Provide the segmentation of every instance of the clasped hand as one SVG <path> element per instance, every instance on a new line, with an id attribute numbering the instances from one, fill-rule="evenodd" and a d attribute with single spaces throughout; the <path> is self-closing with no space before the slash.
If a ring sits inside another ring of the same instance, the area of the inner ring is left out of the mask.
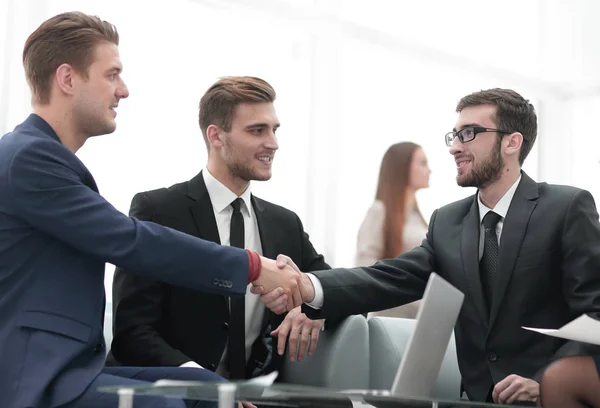
<path id="1" fill-rule="evenodd" d="M 309 278 L 304 274 L 300 270 L 290 258 L 284 255 L 279 255 L 276 261 L 267 258 L 261 257 L 262 268 L 259 278 L 253 282 L 252 293 L 261 295 L 260 299 L 265 305 L 276 314 L 280 314 L 293 309 L 301 305 L 305 301 L 310 298 L 310 292 L 313 288 Z"/>
<path id="2" fill-rule="evenodd" d="M 312 283 L 299 269 L 291 259 L 284 255 L 279 255 L 276 261 L 263 258 L 263 270 L 259 279 L 253 283 L 252 293 L 260 294 L 261 301 L 276 314 L 280 314 L 289 311 L 285 318 L 278 328 L 270 333 L 272 337 L 277 337 L 277 351 L 279 355 L 283 355 L 289 337 L 289 351 L 290 361 L 302 361 L 305 355 L 311 356 L 316 347 L 323 324 L 323 320 L 310 320 L 301 310 L 300 305 L 307 300 L 309 294 L 305 287 L 312 289 Z M 284 283 L 290 283 L 289 293 L 282 287 L 277 287 L 277 281 L 263 280 L 263 272 L 269 274 L 273 272 L 273 261 L 276 267 L 275 273 L 280 275 Z"/>

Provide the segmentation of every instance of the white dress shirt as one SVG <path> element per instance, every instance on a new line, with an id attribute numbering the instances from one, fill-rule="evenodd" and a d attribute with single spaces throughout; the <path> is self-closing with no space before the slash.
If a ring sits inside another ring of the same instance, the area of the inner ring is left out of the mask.
<path id="1" fill-rule="evenodd" d="M 520 176 L 513 185 L 512 185 L 498 202 L 494 208 L 493 211 L 502 217 L 496 227 L 496 233 L 498 237 L 498 242 L 500 242 L 500 238 L 503 226 L 504 217 L 505 218 L 521 178 Z M 307 302 L 307 305 L 315 309 L 319 309 L 322 307 L 324 295 L 322 286 L 318 278 L 312 274 L 307 273 L 313 284 L 315 292 L 315 296 L 312 302 Z M 479 260 L 482 257 L 484 245 L 484 235 L 483 218 L 491 209 L 485 206 L 481 201 L 478 194 L 477 200 L 478 200 L 480 220 L 480 231 L 479 254 Z"/>
<path id="2" fill-rule="evenodd" d="M 480 221 L 479 257 L 480 261 L 483 254 L 485 234 L 485 229 L 483 225 L 483 218 L 488 212 L 493 210 L 496 213 L 501 216 L 501 217 L 496 226 L 496 233 L 498 241 L 498 245 L 500 245 L 500 239 L 503 227 L 503 223 L 521 178 L 521 175 L 517 180 L 501 198 L 493 209 L 489 208 L 482 203 L 478 194 L 478 201 Z"/>
<path id="3" fill-rule="evenodd" d="M 201 172 L 211 201 L 220 239 L 221 245 L 230 245 L 230 226 L 233 209 L 230 204 L 239 197 L 219 181 L 206 169 Z M 260 334 L 265 308 L 261 302 L 258 295 L 250 293 L 251 284 L 248 284 L 245 298 L 245 328 L 246 362 L 250 356 L 252 345 Z M 244 203 L 240 208 L 244 221 L 244 236 L 245 248 L 262 255 L 262 248 L 256 215 L 251 202 L 251 191 L 249 186 L 240 197 Z M 223 376 L 228 377 L 224 362 L 226 358 L 227 350 L 226 348 L 216 372 Z M 196 362 L 186 362 L 181 367 L 200 367 Z M 207 314 L 211 311 L 202 311 Z"/>

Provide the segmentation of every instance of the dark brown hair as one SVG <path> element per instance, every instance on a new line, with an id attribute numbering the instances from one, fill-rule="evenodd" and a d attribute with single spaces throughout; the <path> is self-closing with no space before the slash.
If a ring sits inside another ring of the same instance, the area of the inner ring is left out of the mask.
<path id="1" fill-rule="evenodd" d="M 119 43 L 119 36 L 115 26 L 95 16 L 91 16 L 80 12 L 70 12 L 57 15 L 45 21 L 28 37 L 23 50 L 23 63 L 27 80 L 32 93 L 32 99 L 34 103 L 45 104 L 49 103 L 51 82 L 58 67 L 65 63 L 71 65 L 77 72 L 86 77 L 88 73 L 88 69 L 94 60 L 95 46 L 102 42 Z"/>
<path id="2" fill-rule="evenodd" d="M 507 89 L 494 88 L 473 93 L 462 98 L 456 107 L 456 111 L 459 112 L 468 107 L 480 105 L 492 105 L 496 107 L 496 113 L 493 119 L 498 129 L 509 132 L 520 132 L 523 136 L 523 140 L 519 156 L 519 163 L 522 165 L 534 145 L 537 135 L 537 118 L 535 110 L 532 104 L 515 91 Z M 499 134 L 499 139 L 503 136 Z"/>
<path id="3" fill-rule="evenodd" d="M 383 259 L 395 257 L 401 253 L 403 248 L 403 235 L 406 218 L 406 191 L 410 181 L 410 172 L 411 164 L 415 151 L 421 147 L 415 143 L 407 142 L 401 142 L 389 147 L 382 160 L 379 177 L 376 198 L 384 204 L 385 210 L 384 233 L 384 251 L 382 255 Z M 415 209 L 426 226 L 427 224 L 415 203 Z"/>
<path id="4" fill-rule="evenodd" d="M 230 131 L 236 107 L 242 103 L 253 103 L 274 102 L 276 98 L 276 92 L 270 84 L 259 78 L 247 76 L 229 76 L 221 78 L 209 88 L 201 98 L 199 106 L 199 123 L 207 148 L 210 146 L 206 132 L 209 125 L 216 125 L 226 132 Z"/>

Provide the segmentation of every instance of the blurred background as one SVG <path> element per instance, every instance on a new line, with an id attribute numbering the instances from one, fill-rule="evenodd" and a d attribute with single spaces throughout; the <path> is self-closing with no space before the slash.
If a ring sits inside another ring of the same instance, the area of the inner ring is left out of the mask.
<path id="1" fill-rule="evenodd" d="M 534 103 L 539 117 L 539 138 L 523 169 L 536 180 L 588 188 L 599 201 L 600 140 L 594 117 L 600 110 L 600 2 L 593 0 L 412 0 L 148 0 L 141 2 L 130 0 L 0 0 L 0 135 L 10 131 L 30 113 L 29 94 L 22 69 L 21 54 L 26 37 L 46 19 L 61 12 L 77 10 L 96 15 L 116 25 L 121 36 L 120 51 L 130 97 L 119 104 L 116 133 L 90 140 L 78 154 L 96 178 L 102 195 L 122 212 L 127 212 L 134 193 L 190 179 L 206 165 L 206 151 L 197 120 L 198 101 L 207 88 L 222 75 L 254 75 L 269 81 L 279 94 L 275 106 L 282 125 L 271 181 L 253 184 L 253 193 L 297 212 L 316 247 L 332 266 L 351 266 L 355 255 L 356 235 L 365 213 L 373 201 L 381 157 L 391 143 L 410 140 L 423 146 L 432 170 L 430 188 L 418 191 L 418 203 L 427 220 L 435 208 L 475 192 L 455 185 L 455 165 L 444 143 L 444 134 L 454 128 L 456 102 L 467 93 L 493 87 L 513 88 Z M 113 266 L 107 266 L 107 285 L 112 279 Z"/>

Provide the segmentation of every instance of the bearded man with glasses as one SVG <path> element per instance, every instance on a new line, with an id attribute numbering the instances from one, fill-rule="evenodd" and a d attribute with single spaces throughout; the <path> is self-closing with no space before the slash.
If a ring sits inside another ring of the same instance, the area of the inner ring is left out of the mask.
<path id="1" fill-rule="evenodd" d="M 426 238 L 421 245 L 392 259 L 383 260 L 370 267 L 347 269 L 342 268 L 302 275 L 303 311 L 311 318 L 330 318 L 393 308 L 421 298 L 430 274 L 435 271 L 465 294 L 464 302 L 455 330 L 458 358 L 463 388 L 469 399 L 502 403 L 535 404 L 538 400 L 540 379 L 548 364 L 562 357 L 592 353 L 590 346 L 523 330 L 522 326 L 558 328 L 584 313 L 597 314 L 600 309 L 600 225 L 594 201 L 590 192 L 573 187 L 537 183 L 520 169 L 533 146 L 537 135 L 537 117 L 533 106 L 514 90 L 490 89 L 464 96 L 457 105 L 458 119 L 453 131 L 446 134 L 445 141 L 456 164 L 458 185 L 479 189 L 475 195 L 439 208 L 433 213 Z"/>

